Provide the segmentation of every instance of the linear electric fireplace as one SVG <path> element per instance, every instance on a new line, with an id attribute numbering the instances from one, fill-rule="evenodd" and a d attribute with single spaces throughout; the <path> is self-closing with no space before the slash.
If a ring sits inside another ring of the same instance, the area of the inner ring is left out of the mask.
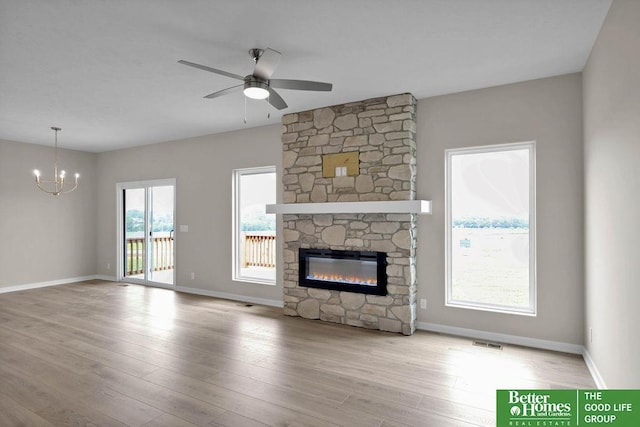
<path id="1" fill-rule="evenodd" d="M 386 252 L 332 250 L 326 249 L 311 249 L 299 248 L 299 286 L 310 287 L 358 293 L 378 295 L 387 295 Z"/>

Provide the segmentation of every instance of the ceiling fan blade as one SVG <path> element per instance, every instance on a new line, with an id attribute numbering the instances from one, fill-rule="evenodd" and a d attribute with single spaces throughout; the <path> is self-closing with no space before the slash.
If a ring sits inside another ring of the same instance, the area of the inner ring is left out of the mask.
<path id="1" fill-rule="evenodd" d="M 208 95 L 204 96 L 204 98 L 211 99 L 215 98 L 231 93 L 242 90 L 244 86 L 244 84 L 239 84 L 241 85 L 234 86 L 215 92 Z"/>
<path id="2" fill-rule="evenodd" d="M 279 110 L 281 110 L 287 108 L 288 106 L 284 100 L 282 98 L 276 91 L 271 88 L 268 89 L 269 93 L 269 98 L 268 96 L 267 100 L 272 106 Z"/>
<path id="3" fill-rule="evenodd" d="M 258 60 L 257 60 L 253 75 L 260 78 L 268 81 L 275 70 L 279 62 L 281 55 L 281 53 L 272 49 L 266 48 L 262 53 Z"/>
<path id="4" fill-rule="evenodd" d="M 244 77 L 231 73 L 206 66 L 187 61 L 183 60 L 179 60 L 178 63 L 180 63 L 189 66 L 218 74 L 240 80 L 244 80 Z"/>
<path id="5" fill-rule="evenodd" d="M 328 83 L 313 81 L 298 80 L 280 79 L 271 79 L 269 83 L 271 87 L 277 88 L 298 90 L 321 91 L 332 91 L 332 84 Z"/>

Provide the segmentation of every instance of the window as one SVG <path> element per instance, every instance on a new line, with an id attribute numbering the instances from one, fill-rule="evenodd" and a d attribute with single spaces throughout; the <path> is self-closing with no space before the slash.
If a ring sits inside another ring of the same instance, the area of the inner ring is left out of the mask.
<path id="1" fill-rule="evenodd" d="M 265 214 L 265 205 L 276 203 L 276 172 L 274 166 L 266 167 L 234 170 L 233 179 L 234 210 L 233 215 L 233 280 L 276 285 L 276 221 L 275 214 Z"/>
<path id="2" fill-rule="evenodd" d="M 483 310 L 534 315 L 536 311 L 535 254 L 535 146 L 533 142 L 493 146 L 446 150 L 446 305 Z"/>

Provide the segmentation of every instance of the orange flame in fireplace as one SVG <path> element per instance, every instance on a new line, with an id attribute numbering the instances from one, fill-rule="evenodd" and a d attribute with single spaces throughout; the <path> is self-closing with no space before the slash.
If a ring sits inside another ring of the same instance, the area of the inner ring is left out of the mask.
<path id="1" fill-rule="evenodd" d="M 373 278 L 363 278 L 356 276 L 345 276 L 337 274 L 320 274 L 312 273 L 307 276 L 307 278 L 312 280 L 329 281 L 337 282 L 354 284 L 371 285 L 377 285 L 377 279 Z"/>

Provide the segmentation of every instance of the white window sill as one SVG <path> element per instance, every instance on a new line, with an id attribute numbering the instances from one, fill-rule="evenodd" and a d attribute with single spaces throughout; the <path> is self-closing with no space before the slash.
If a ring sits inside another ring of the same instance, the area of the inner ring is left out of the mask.
<path id="1" fill-rule="evenodd" d="M 521 309 L 513 307 L 508 307 L 491 305 L 487 304 L 463 302 L 459 301 L 453 301 L 444 303 L 446 307 L 458 308 L 467 309 L 505 314 L 520 315 L 524 316 L 537 317 L 536 309 L 523 308 Z"/>
<path id="2" fill-rule="evenodd" d="M 274 268 L 264 268 L 254 267 L 252 268 L 241 268 L 239 274 L 235 274 L 233 278 L 234 281 L 250 283 L 269 285 L 276 286 L 276 276 Z"/>

